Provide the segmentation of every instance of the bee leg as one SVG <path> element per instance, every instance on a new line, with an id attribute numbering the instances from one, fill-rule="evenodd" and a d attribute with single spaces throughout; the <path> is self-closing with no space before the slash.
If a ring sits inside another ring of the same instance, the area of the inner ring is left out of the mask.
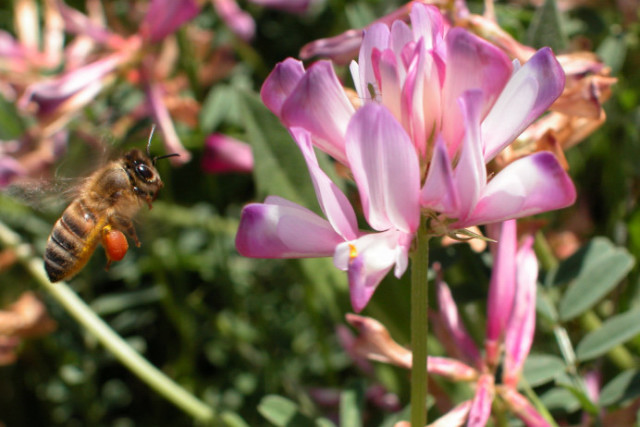
<path id="1" fill-rule="evenodd" d="M 114 224 L 118 229 L 126 233 L 134 242 L 137 247 L 140 247 L 141 244 L 139 240 L 135 229 L 132 221 L 128 218 L 116 215 L 112 215 L 110 218 L 110 223 Z"/>

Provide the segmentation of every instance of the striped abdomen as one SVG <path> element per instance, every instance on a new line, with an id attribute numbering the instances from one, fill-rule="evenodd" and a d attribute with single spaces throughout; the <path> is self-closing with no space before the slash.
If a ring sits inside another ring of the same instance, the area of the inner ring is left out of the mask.
<path id="1" fill-rule="evenodd" d="M 54 226 L 48 240 L 44 257 L 46 271 L 52 283 L 71 277 L 83 268 L 94 251 L 100 239 L 100 232 L 105 223 L 105 218 L 98 218 L 98 213 L 87 207 L 82 198 L 70 203 Z"/>

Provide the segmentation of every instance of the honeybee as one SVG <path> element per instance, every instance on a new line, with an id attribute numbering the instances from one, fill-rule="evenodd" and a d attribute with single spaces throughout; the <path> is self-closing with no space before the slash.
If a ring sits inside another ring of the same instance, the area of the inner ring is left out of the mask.
<path id="1" fill-rule="evenodd" d="M 157 160 L 179 155 L 175 154 L 152 157 L 149 152 L 153 128 L 147 146 L 146 154 L 137 149 L 133 149 L 117 160 L 112 161 L 89 176 L 79 190 L 78 195 L 64 211 L 53 227 L 47 242 L 44 258 L 45 269 L 51 282 L 55 282 L 72 277 L 85 266 L 99 243 L 104 246 L 107 257 L 107 270 L 112 261 L 121 261 L 129 248 L 124 232 L 140 247 L 140 243 L 131 219 L 145 202 L 150 210 L 158 192 L 164 185 L 155 166 Z"/>

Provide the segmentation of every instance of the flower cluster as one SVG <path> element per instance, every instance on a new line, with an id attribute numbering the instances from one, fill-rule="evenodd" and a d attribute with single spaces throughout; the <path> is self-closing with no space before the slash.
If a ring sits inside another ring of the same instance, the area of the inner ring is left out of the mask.
<path id="1" fill-rule="evenodd" d="M 333 256 L 335 266 L 348 272 L 352 305 L 357 312 L 365 307 L 382 278 L 393 268 L 397 278 L 405 272 L 413 238 L 426 218 L 429 233 L 439 235 L 468 227 L 522 217 L 570 205 L 575 199 L 575 188 L 553 153 L 539 152 L 516 160 L 491 177 L 485 166 L 551 105 L 562 92 L 566 76 L 549 48 L 538 50 L 524 65 L 511 61 L 501 50 L 461 28 L 450 28 L 436 7 L 414 4 L 410 12 L 411 26 L 400 20 L 372 25 L 364 34 L 358 60 L 350 65 L 358 102 L 353 104 L 328 61 L 320 61 L 305 70 L 301 62 L 290 58 L 279 64 L 264 83 L 261 93 L 264 102 L 289 130 L 305 157 L 325 220 L 309 210 L 280 198 L 270 197 L 262 204 L 251 204 L 244 208 L 235 246 L 245 256 L 279 258 Z M 314 146 L 349 168 L 358 189 L 364 215 L 373 232 L 358 230 L 355 211 L 344 194 L 318 166 Z"/>
<path id="2" fill-rule="evenodd" d="M 493 397 L 498 396 L 510 410 L 528 425 L 544 426 L 550 424 L 517 389 L 523 366 L 533 341 L 535 326 L 536 284 L 538 273 L 538 263 L 532 248 L 533 239 L 530 235 L 525 238 L 518 249 L 515 219 L 493 225 L 490 236 L 500 240 L 493 248 L 494 262 L 488 300 L 484 357 L 465 328 L 448 286 L 440 277 L 437 281 L 437 291 L 439 312 L 434 315 L 436 333 L 452 358 L 429 356 L 427 365 L 429 373 L 451 379 L 474 384 L 475 389 L 474 398 L 459 404 L 454 408 L 442 408 L 446 414 L 440 419 L 435 421 L 434 425 L 462 425 L 466 420 L 469 425 L 485 425 L 491 414 Z M 354 352 L 369 359 L 397 365 L 409 369 L 412 363 L 411 352 L 393 341 L 383 325 L 372 319 L 354 315 L 347 315 L 347 320 L 359 331 L 359 335 L 352 347 Z M 504 355 L 502 366 L 501 383 L 496 384 L 495 377 L 503 351 Z"/>

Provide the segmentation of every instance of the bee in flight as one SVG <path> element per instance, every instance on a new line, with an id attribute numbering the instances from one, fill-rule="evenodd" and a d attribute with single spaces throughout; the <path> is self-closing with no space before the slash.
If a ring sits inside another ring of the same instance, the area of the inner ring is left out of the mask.
<path id="1" fill-rule="evenodd" d="M 117 160 L 112 161 L 89 176 L 79 190 L 78 196 L 64 211 L 53 227 L 47 242 L 44 258 L 45 269 L 51 282 L 55 282 L 72 277 L 84 267 L 100 242 L 104 246 L 107 257 L 107 270 L 112 262 L 121 260 L 129 248 L 124 232 L 135 242 L 136 246 L 141 246 L 131 219 L 145 202 L 150 209 L 163 183 L 155 166 L 156 160 L 179 155 L 171 154 L 152 158 L 149 152 L 154 127 L 151 132 L 147 146 L 146 154 L 137 149 L 133 149 Z"/>

